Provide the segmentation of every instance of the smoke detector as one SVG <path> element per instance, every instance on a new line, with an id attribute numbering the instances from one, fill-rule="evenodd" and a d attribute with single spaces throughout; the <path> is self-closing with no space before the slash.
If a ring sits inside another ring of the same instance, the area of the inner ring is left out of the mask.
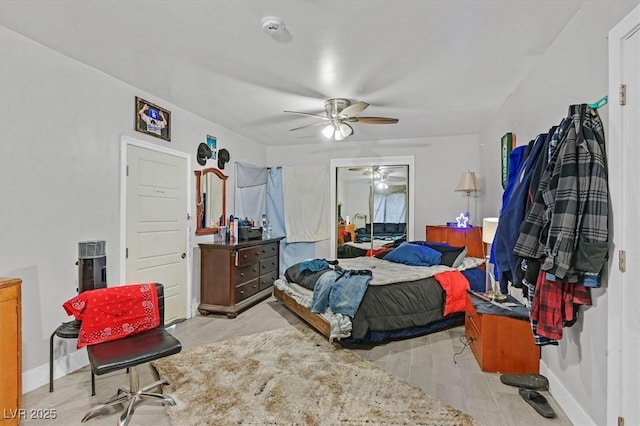
<path id="1" fill-rule="evenodd" d="M 279 18 L 271 16 L 262 19 L 262 27 L 265 33 L 271 36 L 273 36 L 277 34 L 283 30 L 285 26 L 283 21 Z"/>

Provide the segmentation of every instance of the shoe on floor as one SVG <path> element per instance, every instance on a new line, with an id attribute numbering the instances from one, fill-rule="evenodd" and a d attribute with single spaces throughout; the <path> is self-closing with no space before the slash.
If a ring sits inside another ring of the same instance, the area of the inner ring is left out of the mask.
<path id="1" fill-rule="evenodd" d="M 533 390 L 528 389 L 520 388 L 519 393 L 524 400 L 529 404 L 541 415 L 546 418 L 555 418 L 556 414 L 552 407 L 548 403 L 547 399 L 542 395 L 538 392 Z"/>
<path id="2" fill-rule="evenodd" d="M 506 385 L 529 389 L 540 390 L 540 389 L 544 390 L 548 389 L 549 384 L 548 380 L 545 376 L 538 374 L 502 374 L 500 377 L 501 382 Z"/>

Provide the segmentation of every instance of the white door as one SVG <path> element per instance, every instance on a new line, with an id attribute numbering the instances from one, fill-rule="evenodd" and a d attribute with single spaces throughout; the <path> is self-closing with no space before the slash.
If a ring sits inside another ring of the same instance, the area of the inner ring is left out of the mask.
<path id="1" fill-rule="evenodd" d="M 640 274 L 640 223 L 637 217 L 640 207 L 640 175 L 637 170 L 640 157 L 640 5 L 609 33 L 610 73 L 609 94 L 610 98 L 609 155 L 610 186 L 613 218 L 613 248 L 608 287 L 609 298 L 608 315 L 608 349 L 607 424 L 640 425 L 640 409 L 638 387 L 640 383 L 640 369 L 638 365 L 640 354 L 640 286 L 637 281 Z M 619 105 L 620 84 L 626 84 L 625 105 Z M 627 261 L 621 261 L 621 254 Z"/>
<path id="2" fill-rule="evenodd" d="M 187 260 L 186 256 L 187 236 L 187 217 L 186 204 L 187 190 L 186 173 L 187 161 L 181 157 L 133 145 L 127 144 L 126 221 L 126 283 L 158 282 L 164 284 L 165 322 L 187 317 Z"/>

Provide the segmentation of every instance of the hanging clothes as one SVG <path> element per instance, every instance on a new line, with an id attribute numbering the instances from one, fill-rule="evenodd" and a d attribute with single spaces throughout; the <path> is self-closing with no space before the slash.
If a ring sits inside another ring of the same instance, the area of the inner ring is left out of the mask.
<path id="1" fill-rule="evenodd" d="M 540 269 L 539 275 L 535 280 L 528 272 L 523 279 L 531 301 L 531 316 L 532 328 L 537 344 L 555 344 L 562 336 L 562 328 L 573 324 L 577 316 L 577 304 L 591 305 L 590 291 L 586 286 L 598 285 L 601 271 L 608 252 L 608 191 L 605 140 L 602 122 L 596 110 L 583 104 L 570 106 L 568 116 L 558 127 L 549 141 L 545 155 L 548 159 L 545 168 L 538 168 L 532 179 L 529 193 L 533 195 L 531 207 L 520 227 L 520 231 L 512 253 L 522 259 L 523 270 L 531 272 Z M 536 174 L 541 176 L 536 186 Z"/>
<path id="2" fill-rule="evenodd" d="M 543 263 L 542 269 L 552 274 L 557 278 L 571 282 L 578 282 L 581 272 L 592 272 L 597 268 L 601 269 L 606 257 L 606 248 L 603 253 L 602 247 L 608 246 L 607 230 L 608 196 L 605 159 L 601 152 L 604 145 L 604 135 L 601 121 L 596 111 L 585 105 L 571 105 L 569 112 L 570 123 L 567 131 L 555 150 L 542 177 L 531 209 L 520 229 L 520 234 L 514 248 L 514 254 L 526 258 L 541 259 Z M 577 270 L 574 266 L 574 255 L 580 235 L 587 239 L 580 241 L 585 253 L 581 257 L 581 263 L 590 266 L 588 271 Z"/>
<path id="3" fill-rule="evenodd" d="M 520 169 L 514 182 L 511 193 L 502 209 L 492 248 L 496 266 L 500 272 L 498 276 L 501 290 L 506 293 L 508 280 L 516 287 L 520 287 L 520 279 L 522 275 L 519 258 L 512 252 L 519 232 L 520 226 L 525 217 L 529 187 L 534 168 L 546 145 L 547 134 L 540 134 L 536 139 L 526 159 Z"/>

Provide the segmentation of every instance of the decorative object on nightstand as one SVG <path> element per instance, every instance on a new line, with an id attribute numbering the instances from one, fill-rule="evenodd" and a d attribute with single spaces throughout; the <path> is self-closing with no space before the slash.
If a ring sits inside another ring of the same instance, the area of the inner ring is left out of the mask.
<path id="1" fill-rule="evenodd" d="M 495 281 L 490 271 L 490 250 L 493 243 L 499 222 L 499 218 L 495 217 L 483 218 L 482 239 L 487 248 L 485 256 L 485 292 L 488 297 L 493 300 L 505 300 L 506 298 L 499 290 L 495 288 Z"/>
<path id="2" fill-rule="evenodd" d="M 455 192 L 466 192 L 467 198 L 467 207 L 466 212 L 462 213 L 461 216 L 465 216 L 466 220 L 463 218 L 457 217 L 458 227 L 466 227 L 471 225 L 470 210 L 470 202 L 471 192 L 476 192 L 480 190 L 480 187 L 476 177 L 475 173 L 471 171 L 468 171 L 463 173 L 458 183 L 455 188 Z"/>

